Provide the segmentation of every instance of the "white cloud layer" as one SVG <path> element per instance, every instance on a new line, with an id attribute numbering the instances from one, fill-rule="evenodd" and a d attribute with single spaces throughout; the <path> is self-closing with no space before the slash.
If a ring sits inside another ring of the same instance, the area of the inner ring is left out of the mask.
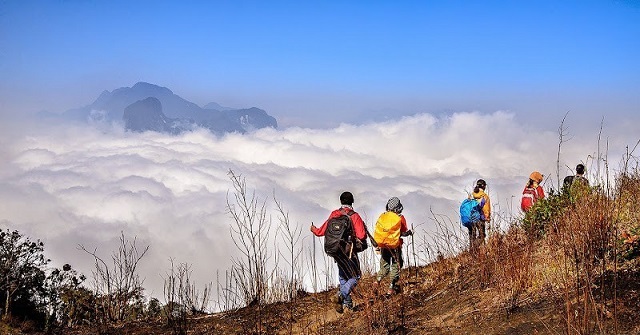
<path id="1" fill-rule="evenodd" d="M 26 132 L 3 131 L 0 170 L 0 221 L 3 228 L 17 229 L 26 235 L 45 242 L 45 251 L 57 267 L 67 262 L 87 275 L 91 275 L 92 259 L 76 248 L 81 244 L 106 257 L 115 250 L 121 230 L 129 237 L 137 236 L 138 245 L 150 245 L 150 252 L 143 260 L 140 269 L 148 291 L 158 297 L 162 295 L 163 278 L 169 267 L 169 259 L 192 264 L 196 283 L 215 282 L 216 272 L 231 268 L 231 257 L 239 256 L 229 234 L 231 219 L 225 209 L 227 194 L 233 190 L 228 174 L 230 169 L 246 178 L 248 188 L 267 201 L 273 225 L 278 223 L 272 200 L 274 194 L 289 213 L 291 222 L 301 227 L 305 245 L 311 244 L 310 223 L 322 224 L 330 211 L 339 205 L 338 195 L 346 189 L 355 194 L 355 208 L 365 218 L 370 230 L 389 197 L 396 196 L 402 200 L 408 222 L 419 227 L 418 235 L 430 232 L 434 224 L 431 212 L 457 221 L 458 205 L 478 177 L 488 182 L 494 208 L 503 219 L 497 221 L 504 226 L 508 217 L 518 214 L 519 196 L 530 172 L 535 169 L 552 178 L 546 181 L 547 188 L 555 184 L 558 138 L 557 129 L 545 131 L 517 122 L 511 113 L 496 112 L 491 114 L 459 113 L 440 118 L 422 114 L 391 121 L 354 126 L 345 124 L 333 129 L 265 129 L 251 134 L 216 137 L 204 130 L 173 137 L 155 133 L 133 134 L 114 128 L 106 131 L 88 127 L 68 127 Z M 577 162 L 586 162 L 588 169 L 595 170 L 599 124 L 583 132 L 572 130 L 572 139 L 562 145 L 560 178 L 564 177 Z M 617 161 L 626 145 L 634 145 L 639 134 L 626 128 L 604 129 L 603 139 L 609 140 L 609 158 Z"/>

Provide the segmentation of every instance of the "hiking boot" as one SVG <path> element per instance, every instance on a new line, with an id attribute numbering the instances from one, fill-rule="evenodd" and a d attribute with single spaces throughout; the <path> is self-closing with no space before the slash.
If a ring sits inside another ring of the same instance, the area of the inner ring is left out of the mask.
<path id="1" fill-rule="evenodd" d="M 346 312 L 353 312 L 355 311 L 355 307 L 352 305 L 344 304 L 343 307 L 343 311 Z"/>
<path id="2" fill-rule="evenodd" d="M 343 308 L 343 298 L 341 294 L 339 292 L 337 295 L 333 295 L 331 298 L 331 302 L 335 304 L 335 308 L 336 312 L 341 313 L 343 313 L 344 309 Z"/>
<path id="3" fill-rule="evenodd" d="M 379 291 L 380 281 L 377 281 L 377 280 L 373 282 L 373 291 L 374 295 L 378 295 Z"/>

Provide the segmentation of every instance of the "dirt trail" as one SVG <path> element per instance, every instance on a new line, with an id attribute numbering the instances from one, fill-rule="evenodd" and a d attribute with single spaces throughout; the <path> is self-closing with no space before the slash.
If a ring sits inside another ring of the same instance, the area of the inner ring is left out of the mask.
<path id="1" fill-rule="evenodd" d="M 319 329 L 341 317 L 343 315 L 336 312 L 332 305 L 331 307 L 312 311 L 311 307 L 306 313 L 305 312 L 303 317 L 298 319 L 292 324 L 291 333 L 289 328 L 280 330 L 277 334 L 317 334 Z"/>

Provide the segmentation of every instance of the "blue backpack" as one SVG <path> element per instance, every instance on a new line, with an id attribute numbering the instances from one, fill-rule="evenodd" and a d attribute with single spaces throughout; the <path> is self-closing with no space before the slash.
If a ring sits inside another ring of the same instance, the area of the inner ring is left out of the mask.
<path id="1" fill-rule="evenodd" d="M 460 216 L 462 225 L 468 228 L 471 228 L 473 223 L 481 219 L 481 208 L 484 202 L 483 198 L 480 203 L 474 199 L 466 198 L 468 199 L 463 200 L 460 206 Z"/>

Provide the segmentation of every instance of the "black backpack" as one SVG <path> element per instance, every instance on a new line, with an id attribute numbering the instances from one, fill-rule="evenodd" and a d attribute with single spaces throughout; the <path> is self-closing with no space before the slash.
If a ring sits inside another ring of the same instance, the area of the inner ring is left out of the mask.
<path id="1" fill-rule="evenodd" d="M 568 176 L 566 176 L 563 181 L 563 191 L 568 192 L 572 185 L 574 180 L 574 176 L 572 175 Z"/>
<path id="2" fill-rule="evenodd" d="M 348 258 L 351 252 L 356 252 L 356 250 L 349 250 L 351 243 L 357 239 L 354 235 L 352 219 L 349 217 L 355 212 L 351 210 L 347 211 L 341 209 L 342 215 L 330 219 L 327 226 L 324 237 L 324 249 L 327 254 L 334 258 L 343 257 Z"/>

